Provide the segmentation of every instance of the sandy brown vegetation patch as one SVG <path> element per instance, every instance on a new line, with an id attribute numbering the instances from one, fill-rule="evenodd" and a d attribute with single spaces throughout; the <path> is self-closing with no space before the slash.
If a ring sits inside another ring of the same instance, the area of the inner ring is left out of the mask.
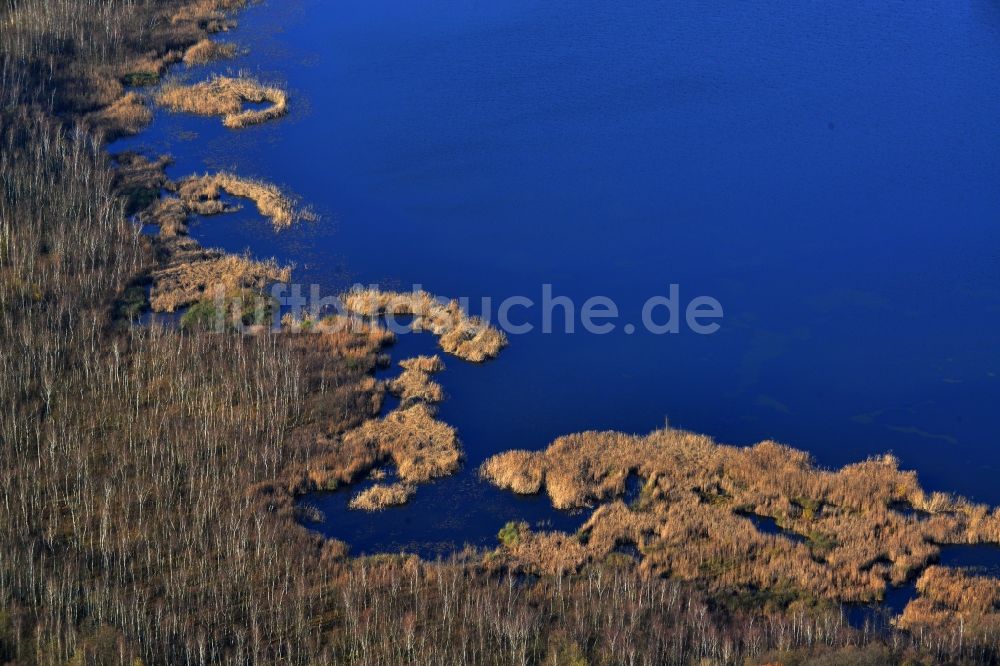
<path id="1" fill-rule="evenodd" d="M 481 362 L 496 357 L 507 343 L 507 338 L 503 333 L 480 318 L 468 315 L 456 300 L 444 302 L 425 291 L 405 292 L 391 292 L 370 289 L 352 291 L 342 295 L 342 301 L 348 310 L 369 317 L 385 315 L 413 315 L 413 329 L 430 331 L 439 338 L 439 344 L 444 351 L 471 362 Z"/>
<path id="2" fill-rule="evenodd" d="M 220 199 L 224 192 L 236 197 L 245 198 L 254 202 L 260 214 L 270 219 L 275 228 L 286 228 L 301 219 L 313 219 L 314 217 L 309 211 L 297 209 L 293 200 L 282 192 L 277 186 L 262 181 L 241 177 L 225 171 L 215 174 L 189 177 L 179 182 L 178 193 L 181 200 L 190 211 L 203 215 L 212 215 L 232 210 Z"/>
<path id="3" fill-rule="evenodd" d="M 190 24 L 202 26 L 204 31 L 212 34 L 229 30 L 235 25 L 235 21 L 228 17 L 227 13 L 243 7 L 247 4 L 247 0 L 197 0 L 185 3 L 175 10 L 170 19 L 170 25 L 175 26 Z"/>
<path id="4" fill-rule="evenodd" d="M 896 621 L 897 626 L 912 632 L 928 632 L 949 630 L 959 633 L 968 632 L 970 636 L 1000 636 L 1000 580 L 971 575 L 964 571 L 941 566 L 931 566 L 923 573 L 917 582 L 917 589 L 920 596 L 909 603 Z"/>
<path id="5" fill-rule="evenodd" d="M 403 483 L 389 484 L 376 484 L 354 496 L 348 505 L 352 509 L 372 512 L 382 510 L 394 506 L 400 506 L 408 502 L 415 492 L 415 488 L 411 485 Z"/>
<path id="6" fill-rule="evenodd" d="M 532 532 L 524 523 L 512 526 L 517 530 L 515 537 L 509 524 L 505 529 L 508 535 L 503 551 L 518 567 L 531 573 L 553 575 L 559 576 L 576 572 L 588 560 L 588 551 L 575 536 L 559 532 Z"/>
<path id="7" fill-rule="evenodd" d="M 409 407 L 393 411 L 382 420 L 368 422 L 358 429 L 345 434 L 344 440 L 348 442 L 361 443 L 368 448 L 374 448 L 380 455 L 391 458 L 401 479 L 414 484 L 455 473 L 463 458 L 457 434 L 454 428 L 434 418 L 433 412 L 426 405 L 416 404 Z"/>
<path id="8" fill-rule="evenodd" d="M 211 250 L 193 250 L 182 254 L 182 259 L 155 270 L 151 274 L 153 284 L 150 299 L 150 307 L 156 312 L 174 312 L 179 308 L 206 299 L 231 298 L 247 290 L 260 291 L 270 284 L 277 282 L 284 282 L 290 280 L 290 268 L 278 266 L 275 261 L 257 261 L 245 256 L 227 255 Z"/>
<path id="9" fill-rule="evenodd" d="M 668 428 L 643 437 L 613 432 L 588 432 L 559 438 L 545 452 L 510 451 L 487 460 L 481 468 L 482 475 L 500 487 L 527 494 L 545 489 L 556 508 L 575 508 L 622 496 L 629 474 L 639 474 L 644 487 L 633 506 L 615 503 L 597 510 L 581 531 L 591 557 L 601 558 L 618 543 L 629 542 L 640 547 L 644 569 L 704 581 L 717 588 L 789 589 L 804 594 L 844 601 L 866 601 L 881 598 L 887 583 L 900 584 L 939 555 L 938 543 L 967 543 L 1000 539 L 1000 516 L 987 507 L 938 493 L 928 494 L 921 489 L 913 472 L 899 471 L 897 461 L 889 455 L 831 471 L 816 468 L 807 454 L 770 441 L 747 448 L 723 446 L 704 436 Z M 758 532 L 745 513 L 772 517 L 796 539 Z M 905 515 L 890 508 L 900 501 L 931 513 L 926 519 Z"/>
<path id="10" fill-rule="evenodd" d="M 136 134 L 149 123 L 152 117 L 152 113 L 143 101 L 141 96 L 134 92 L 129 92 L 106 107 L 85 116 L 84 121 L 91 130 L 104 136 L 106 140 L 110 141 L 120 137 Z"/>
<path id="11" fill-rule="evenodd" d="M 400 360 L 399 365 L 406 370 L 422 372 L 428 374 L 435 374 L 441 372 L 445 369 L 445 364 L 439 356 L 435 355 L 418 355 L 418 356 Z"/>
<path id="12" fill-rule="evenodd" d="M 373 419 L 344 434 L 328 453 L 313 460 L 310 469 L 310 476 L 314 485 L 323 488 L 334 488 L 341 484 L 351 483 L 380 463 L 390 461 L 395 465 L 399 478 L 406 483 L 423 483 L 435 478 L 452 474 L 459 468 L 462 458 L 461 446 L 454 428 L 434 418 L 433 411 L 422 402 L 392 411 L 383 419 Z"/>
<path id="13" fill-rule="evenodd" d="M 173 110 L 201 115 L 221 116 L 226 127 L 238 129 L 284 116 L 288 110 L 287 93 L 276 86 L 266 86 L 253 79 L 245 77 L 237 78 L 222 76 L 215 76 L 209 80 L 191 85 L 172 83 L 165 84 L 156 96 L 157 103 Z M 272 105 L 262 109 L 243 109 L 246 103 L 261 103 L 268 102 Z"/>
<path id="14" fill-rule="evenodd" d="M 183 62 L 189 66 L 209 63 L 216 60 L 230 58 L 235 55 L 236 51 L 235 44 L 223 42 L 205 38 L 190 46 L 184 53 Z"/>
<path id="15" fill-rule="evenodd" d="M 397 377 L 387 382 L 387 389 L 394 395 L 398 396 L 404 406 L 419 402 L 435 404 L 444 400 L 444 392 L 442 386 L 430 378 L 431 373 L 443 370 L 444 366 L 440 358 L 436 356 L 419 356 L 414 358 L 401 360 L 399 365 L 404 368 L 403 372 Z"/>

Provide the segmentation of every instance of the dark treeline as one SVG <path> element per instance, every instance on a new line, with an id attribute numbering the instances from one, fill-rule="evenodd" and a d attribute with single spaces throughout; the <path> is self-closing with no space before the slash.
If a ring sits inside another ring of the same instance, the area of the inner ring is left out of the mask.
<path id="1" fill-rule="evenodd" d="M 80 123 L 125 95 L 120 79 L 137 62 L 192 44 L 223 24 L 216 11 L 236 2 L 164 0 L 0 0 L 0 520 L 0 663 L 30 664 L 348 662 L 362 664 L 440 664 L 731 663 L 825 659 L 830 663 L 990 661 L 993 654 L 967 636 L 859 632 L 846 627 L 839 608 L 748 608 L 716 603 L 691 583 L 639 576 L 628 562 L 599 563 L 571 576 L 518 577 L 492 567 L 475 553 L 444 564 L 399 557 L 347 559 L 342 543 L 325 541 L 296 525 L 292 496 L 308 486 L 310 461 L 377 409 L 381 397 L 369 374 L 376 360 L 379 336 L 360 331 L 318 335 L 198 335 L 122 324 L 115 304 L 157 264 L 154 250 L 127 217 L 113 189 L 110 161 Z"/>

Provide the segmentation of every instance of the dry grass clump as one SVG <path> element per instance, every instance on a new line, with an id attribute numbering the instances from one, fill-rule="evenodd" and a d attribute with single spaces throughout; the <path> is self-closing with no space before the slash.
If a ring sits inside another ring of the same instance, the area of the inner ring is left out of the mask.
<path id="1" fill-rule="evenodd" d="M 387 388 L 390 393 L 399 397 L 404 406 L 420 402 L 434 405 L 444 400 L 444 392 L 442 386 L 431 379 L 429 374 L 443 370 L 444 366 L 440 358 L 436 356 L 419 356 L 414 358 L 401 360 L 400 365 L 405 369 L 399 376 L 387 382 Z"/>
<path id="2" fill-rule="evenodd" d="M 420 355 L 418 356 L 402 360 L 398 363 L 405 370 L 430 374 L 435 374 L 445 370 L 445 364 L 439 356 L 435 355 Z"/>
<path id="3" fill-rule="evenodd" d="M 161 238 L 168 239 L 186 235 L 188 231 L 187 223 L 190 213 L 183 201 L 176 197 L 160 197 L 144 212 L 143 219 L 159 226 L 159 234 Z"/>
<path id="4" fill-rule="evenodd" d="M 518 450 L 512 450 L 494 456 L 485 461 L 481 468 L 481 475 L 499 487 L 510 490 L 519 494 L 537 494 L 541 489 L 544 476 L 541 457 L 534 452 Z"/>
<path id="5" fill-rule="evenodd" d="M 376 484 L 358 494 L 350 500 L 349 507 L 352 509 L 372 512 L 384 510 L 389 507 L 404 505 L 415 494 L 415 489 L 412 485 L 403 483 L 397 483 L 389 485 Z"/>
<path id="6" fill-rule="evenodd" d="M 558 509 L 581 507 L 622 496 L 629 474 L 638 474 L 645 486 L 632 508 L 618 502 L 597 510 L 582 530 L 591 558 L 602 558 L 620 542 L 636 543 L 643 554 L 644 569 L 704 581 L 716 588 L 795 589 L 798 593 L 844 601 L 866 601 L 881 598 L 887 583 L 900 584 L 939 555 L 939 543 L 970 543 L 999 540 L 1000 514 L 947 495 L 923 493 L 913 472 L 899 471 L 897 461 L 889 455 L 831 471 L 817 468 L 806 453 L 769 441 L 745 449 L 720 445 L 705 436 L 667 428 L 644 437 L 612 432 L 587 432 L 558 438 L 545 452 L 511 451 L 492 457 L 482 465 L 481 474 L 498 486 L 525 494 L 544 490 Z M 744 515 L 748 513 L 772 517 L 799 540 L 759 532 Z M 900 501 L 932 513 L 928 518 L 905 515 L 890 508 Z"/>
<path id="7" fill-rule="evenodd" d="M 193 0 L 182 5 L 172 14 L 170 21 L 171 25 L 194 24 L 202 26 L 204 31 L 211 34 L 230 30 L 234 25 L 234 21 L 228 17 L 226 13 L 243 7 L 247 4 L 247 0 Z"/>
<path id="8" fill-rule="evenodd" d="M 204 64 L 221 59 L 229 58 L 235 55 L 236 51 L 236 45 L 231 43 L 219 42 L 211 39 L 205 38 L 192 45 L 184 52 L 183 61 L 186 65 L 190 66 Z"/>
<path id="9" fill-rule="evenodd" d="M 231 195 L 252 200 L 261 214 L 269 219 L 276 229 L 286 228 L 301 219 L 314 219 L 309 211 L 296 209 L 294 202 L 277 187 L 271 184 L 256 180 L 245 178 L 226 172 L 220 172 L 215 174 L 189 177 L 180 182 L 178 189 L 178 195 L 186 207 L 193 212 L 203 215 L 212 215 L 232 210 L 220 199 L 223 191 Z"/>
<path id="10" fill-rule="evenodd" d="M 536 574 L 563 575 L 575 572 L 587 561 L 587 550 L 576 537 L 559 532 L 546 532 L 534 533 L 522 525 L 519 529 L 518 538 L 509 540 L 504 549 L 512 561 L 517 562 L 519 568 Z"/>
<path id="11" fill-rule="evenodd" d="M 266 86 L 253 79 L 244 77 L 239 78 L 215 76 L 209 80 L 189 86 L 173 83 L 164 85 L 155 98 L 157 103 L 176 111 L 205 115 L 223 116 L 223 125 L 230 128 L 238 129 L 283 116 L 288 112 L 287 94 L 278 87 Z M 244 103 L 259 103 L 270 102 L 271 106 L 260 110 L 252 109 L 244 110 Z"/>
<path id="12" fill-rule="evenodd" d="M 290 278 L 290 268 L 278 266 L 275 261 L 257 261 L 244 256 L 226 255 L 210 250 L 199 252 L 197 257 L 187 255 L 184 260 L 153 271 L 151 275 L 153 282 L 149 305 L 155 312 L 174 312 L 179 308 L 206 299 L 212 299 L 219 295 L 229 298 L 246 290 L 260 291 L 270 284 L 277 282 L 287 282 Z"/>
<path id="13" fill-rule="evenodd" d="M 377 452 L 379 458 L 388 457 L 392 460 L 401 480 L 412 483 L 425 482 L 435 478 L 452 474 L 458 469 L 462 458 L 462 454 L 457 434 L 454 428 L 434 418 L 432 410 L 424 404 L 417 403 L 409 407 L 393 411 L 382 420 L 368 421 L 356 430 L 346 433 L 343 439 L 349 446 L 360 444 Z"/>
<path id="14" fill-rule="evenodd" d="M 342 302 L 349 311 L 369 317 L 384 315 L 413 315 L 413 330 L 427 330 L 439 337 L 439 344 L 444 351 L 471 362 L 481 362 L 496 357 L 508 341 L 504 334 L 478 317 L 472 317 L 463 311 L 457 300 L 442 302 L 426 291 L 404 292 L 387 292 L 373 289 L 352 291 L 342 295 Z"/>

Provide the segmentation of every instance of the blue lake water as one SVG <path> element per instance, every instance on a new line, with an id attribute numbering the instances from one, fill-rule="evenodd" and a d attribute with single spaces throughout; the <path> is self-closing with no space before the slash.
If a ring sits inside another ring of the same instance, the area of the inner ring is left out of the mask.
<path id="1" fill-rule="evenodd" d="M 205 244 L 297 263 L 294 280 L 334 293 L 357 282 L 407 289 L 416 283 L 445 296 L 540 298 L 543 284 L 579 303 L 594 294 L 613 298 L 622 314 L 616 331 L 606 335 L 531 332 L 514 336 L 498 360 L 477 367 L 450 357 L 438 378 L 449 394 L 439 417 L 458 428 L 468 460 L 460 475 L 420 487 L 410 506 L 373 515 L 346 511 L 347 491 L 308 498 L 327 514 L 319 529 L 350 542 L 357 553 L 407 548 L 430 554 L 466 542 L 491 546 L 502 523 L 518 517 L 573 530 L 585 517 L 553 513 L 544 498 L 516 498 L 479 482 L 474 469 L 492 453 L 511 448 L 542 448 L 559 435 L 594 428 L 646 433 L 666 422 L 742 445 L 770 437 L 810 451 L 824 465 L 837 466 L 890 450 L 929 487 L 1000 504 L 1000 351 L 1000 7 L 995 0 L 794 3 L 690 0 L 686 2 L 486 2 L 367 0 L 272 2 L 246 10 L 230 38 L 249 48 L 237 60 L 189 70 L 192 79 L 239 68 L 289 86 L 292 111 L 287 118 L 237 132 L 225 130 L 218 119 L 158 112 L 149 131 L 111 146 L 172 153 L 174 177 L 223 167 L 281 184 L 317 210 L 324 219 L 276 234 L 251 210 L 203 220 L 191 232 Z M 678 283 L 683 303 L 702 294 L 721 301 L 726 315 L 715 335 L 625 333 L 623 323 L 637 323 L 643 302 Z M 435 347 L 433 338 L 403 335 L 393 360 Z"/>

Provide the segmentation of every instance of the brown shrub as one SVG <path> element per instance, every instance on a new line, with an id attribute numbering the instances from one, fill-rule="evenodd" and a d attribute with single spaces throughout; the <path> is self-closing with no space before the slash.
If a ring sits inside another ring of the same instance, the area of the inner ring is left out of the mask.
<path id="1" fill-rule="evenodd" d="M 170 83 L 163 86 L 156 97 L 156 102 L 175 111 L 206 115 L 222 116 L 225 127 L 236 129 L 260 123 L 283 116 L 288 112 L 287 94 L 278 87 L 266 86 L 253 79 L 216 76 L 206 81 L 192 85 Z M 250 109 L 244 110 L 244 103 L 255 103 L 271 102 L 271 106 L 260 110 Z"/>

